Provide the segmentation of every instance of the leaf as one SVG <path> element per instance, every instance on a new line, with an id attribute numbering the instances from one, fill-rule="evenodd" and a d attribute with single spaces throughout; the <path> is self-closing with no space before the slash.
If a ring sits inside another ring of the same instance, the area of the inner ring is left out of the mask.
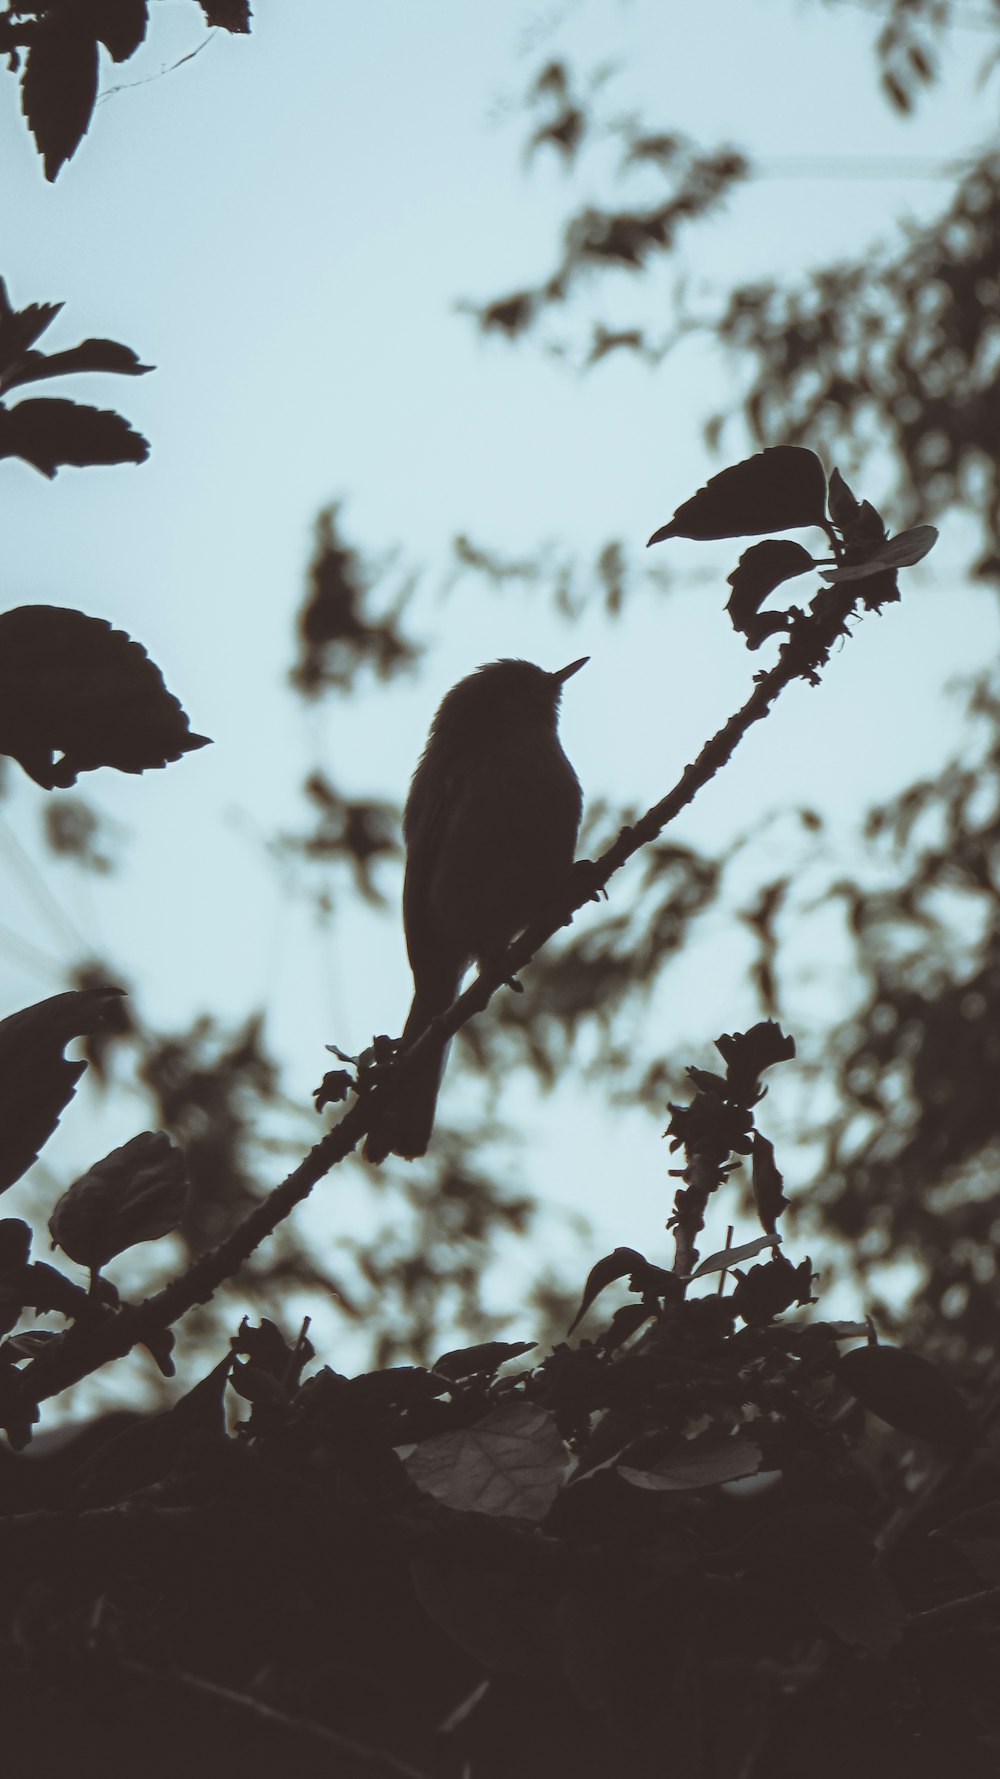
<path id="1" fill-rule="evenodd" d="M 27 383 L 83 371 L 111 374 L 140 375 L 148 373 L 153 367 L 143 364 L 133 350 L 118 342 L 100 338 L 88 338 L 75 347 L 54 353 L 24 351 L 5 374 L 0 373 L 0 388 L 4 392 Z"/>
<path id="2" fill-rule="evenodd" d="M 690 1275 L 691 1280 L 713 1273 L 724 1271 L 744 1260 L 752 1258 L 766 1248 L 771 1248 L 780 1243 L 781 1237 L 772 1231 L 738 1246 L 713 1252 L 701 1262 Z"/>
<path id="3" fill-rule="evenodd" d="M 751 1441 L 738 1436 L 712 1434 L 680 1442 L 678 1447 L 648 1468 L 637 1469 L 621 1463 L 615 1467 L 619 1475 L 634 1486 L 651 1491 L 684 1491 L 703 1488 L 741 1479 L 756 1474 L 760 1469 L 763 1459 L 762 1450 Z"/>
<path id="4" fill-rule="evenodd" d="M 17 1218 L 0 1218 L 0 1275 L 15 1267 L 25 1266 L 29 1259 L 32 1237 L 31 1229 L 27 1223 Z"/>
<path id="5" fill-rule="evenodd" d="M 779 1218 L 789 1202 L 783 1195 L 783 1177 L 774 1160 L 774 1146 L 758 1131 L 754 1131 L 752 1162 L 752 1186 L 755 1208 L 762 1227 L 769 1234 L 774 1232 Z"/>
<path id="6" fill-rule="evenodd" d="M 589 1273 L 579 1308 L 567 1332 L 571 1335 L 599 1294 L 613 1281 L 648 1265 L 646 1258 L 631 1248 L 619 1247 L 596 1263 Z"/>
<path id="7" fill-rule="evenodd" d="M 492 1340 L 465 1348 L 447 1352 L 434 1362 L 432 1369 L 437 1374 L 456 1380 L 476 1375 L 494 1375 L 502 1365 L 532 1350 L 538 1344 L 534 1342 L 508 1342 Z"/>
<path id="8" fill-rule="evenodd" d="M 69 1257 L 96 1272 L 111 1259 L 132 1246 L 171 1233 L 182 1219 L 189 1188 L 185 1156 L 165 1132 L 143 1132 L 107 1155 L 68 1187 L 54 1208 L 48 1225 L 53 1245 L 62 1248 Z"/>
<path id="9" fill-rule="evenodd" d="M 60 466 L 86 466 L 144 462 L 149 454 L 149 442 L 131 427 L 124 417 L 111 410 L 101 410 L 57 398 L 33 398 L 21 402 L 11 409 L 0 407 L 0 456 L 19 456 L 51 480 Z"/>
<path id="10" fill-rule="evenodd" d="M 421 1443 L 406 1462 L 410 1477 L 420 1489 L 457 1511 L 542 1521 L 552 1506 L 566 1472 L 567 1454 L 553 1414 L 528 1402 L 516 1401 L 503 1405 L 472 1426 L 432 1437 Z"/>
<path id="11" fill-rule="evenodd" d="M 920 1355 L 898 1348 L 869 1344 L 842 1355 L 837 1374 L 847 1389 L 869 1410 L 895 1429 L 927 1440 L 966 1447 L 983 1443 L 983 1436 L 963 1397 L 943 1372 Z"/>
<path id="12" fill-rule="evenodd" d="M 834 468 L 831 473 L 828 490 L 828 501 L 830 517 L 834 525 L 841 531 L 848 530 L 856 520 L 860 510 L 859 503 L 838 469 Z"/>
<path id="13" fill-rule="evenodd" d="M 854 581 L 893 569 L 914 565 L 925 557 L 934 546 L 939 536 L 937 528 L 931 525 L 920 525 L 900 533 L 878 545 L 870 556 L 863 562 L 820 571 L 828 583 L 838 583 Z"/>
<path id="14" fill-rule="evenodd" d="M 107 766 L 132 773 L 159 768 L 208 743 L 206 737 L 191 733 L 186 715 L 141 646 L 106 622 L 71 609 L 28 605 L 0 615 L 0 753 L 9 753 L 42 788 L 70 787 L 80 772 Z"/>
<path id="15" fill-rule="evenodd" d="M 69 8 L 52 9 L 38 19 L 27 55 L 21 83 L 21 108 L 42 159 L 46 180 L 53 181 L 64 164 L 74 154 L 90 123 L 97 94 L 98 74 L 98 47 L 95 31 Z"/>
<path id="16" fill-rule="evenodd" d="M 129 59 L 145 38 L 148 24 L 148 0 L 91 0 L 89 11 L 92 24 L 99 40 L 117 64 Z"/>
<path id="17" fill-rule="evenodd" d="M 205 19 L 206 25 L 212 28 L 222 28 L 232 33 L 249 34 L 252 15 L 249 0 L 199 0 Z"/>
<path id="18" fill-rule="evenodd" d="M 764 542 L 753 545 L 740 556 L 738 567 L 726 578 L 733 589 L 726 608 L 735 630 L 752 636 L 759 627 L 755 622 L 761 603 L 777 586 L 814 568 L 816 564 L 811 554 L 795 541 L 769 539 Z"/>
<path id="19" fill-rule="evenodd" d="M 749 1324 L 762 1326 L 793 1305 L 804 1306 L 816 1300 L 811 1296 L 811 1285 L 815 1277 L 808 1257 L 796 1267 L 779 1250 L 769 1261 L 750 1268 L 749 1272 L 739 1276 L 736 1288 L 728 1302 L 733 1312 Z"/>
<path id="20" fill-rule="evenodd" d="M 676 536 L 700 540 L 759 534 L 813 525 L 823 526 L 825 518 L 826 480 L 822 464 L 814 452 L 798 446 L 778 446 L 767 449 L 717 475 L 676 511 L 672 520 L 649 538 L 650 545 Z"/>
<path id="21" fill-rule="evenodd" d="M 122 992 L 113 986 L 65 992 L 23 1009 L 0 1021 L 0 1130 L 4 1134 L 0 1162 L 0 1191 L 6 1190 L 33 1164 L 72 1096 L 87 1063 L 67 1060 L 62 1053 L 69 1040 L 93 1031 Z"/>
<path id="22" fill-rule="evenodd" d="M 31 304 L 17 312 L 10 303 L 5 282 L 0 277 L 0 373 L 30 348 L 47 328 L 62 308 L 63 304 Z"/>

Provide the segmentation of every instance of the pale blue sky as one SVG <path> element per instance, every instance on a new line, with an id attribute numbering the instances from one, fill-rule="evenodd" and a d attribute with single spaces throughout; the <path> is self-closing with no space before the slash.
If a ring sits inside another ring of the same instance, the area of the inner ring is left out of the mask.
<path id="1" fill-rule="evenodd" d="M 568 630 L 536 597 L 492 597 L 467 579 L 443 606 L 429 584 L 411 619 L 430 649 L 415 679 L 306 716 L 284 688 L 316 509 L 343 495 L 349 533 L 373 553 L 396 546 L 433 570 L 457 530 L 513 556 L 555 537 L 589 554 L 612 534 L 628 541 L 633 572 L 645 566 L 644 540 L 714 467 L 700 440 L 704 414 L 733 397 L 733 368 L 692 347 L 656 372 L 620 356 L 581 378 L 535 349 L 481 341 L 455 299 L 493 297 L 547 273 L 569 203 L 608 195 L 598 159 L 573 178 L 545 154 L 526 172 L 516 99 L 545 55 L 618 63 L 601 105 L 761 157 L 767 172 L 691 235 L 685 272 L 703 290 L 859 250 L 942 203 L 948 185 L 901 171 L 972 152 L 993 127 L 996 83 L 975 84 L 983 38 L 959 32 L 947 56 L 947 79 L 907 123 L 880 100 L 871 46 L 879 20 L 859 6 L 709 0 L 684 10 L 653 0 L 552 5 L 261 0 L 250 38 L 216 35 L 192 62 L 154 78 L 203 39 L 196 6 L 161 0 L 148 46 L 105 82 L 128 87 L 101 100 L 91 135 L 52 189 L 46 186 L 7 83 L 0 127 L 5 182 L 3 271 L 14 303 L 66 298 L 46 345 L 110 334 L 158 367 L 144 380 L 82 379 L 66 394 L 119 406 L 153 443 L 143 468 L 62 472 L 52 486 L 22 465 L 4 465 L 5 603 L 67 603 L 114 620 L 144 643 L 212 747 L 143 780 L 90 775 L 80 791 L 130 833 L 122 874 L 96 886 L 42 865 L 65 912 L 87 942 L 118 960 L 152 1022 L 180 1024 L 204 1006 L 234 1019 L 264 1001 L 290 1093 L 306 1102 L 325 1064 L 324 1042 L 359 1048 L 374 1030 L 399 1029 L 410 989 L 398 919 L 357 912 L 320 935 L 247 836 L 302 824 L 297 785 L 316 757 L 345 789 L 401 797 L 435 705 L 449 684 L 484 658 L 517 653 L 551 666 L 588 651 L 593 662 L 567 693 L 563 738 L 588 793 L 651 802 L 746 693 L 765 656 L 748 656 L 723 616 L 730 546 L 669 545 L 677 569 L 716 567 L 719 579 L 635 600 L 617 625 L 596 616 Z M 934 766 L 959 733 L 943 682 L 993 655 L 999 626 L 991 596 L 960 585 L 969 539 L 956 517 L 903 608 L 866 625 L 814 693 L 798 687 L 679 833 L 721 847 L 776 801 L 808 801 L 826 810 L 842 839 L 862 804 Z M 597 1223 L 596 1244 L 654 1247 L 669 1203 L 664 1151 L 646 1118 L 614 1116 L 567 1094 L 518 1110 L 538 1137 L 521 1175 L 551 1202 L 579 1204 Z M 688 971 L 673 1014 L 687 1060 L 748 1012 L 735 939 Z M 57 962 L 80 949 L 17 869 L 0 830 L 6 926 Z M 62 987 L 58 974 L 2 954 L 2 1012 Z M 49 1152 L 69 1172 L 93 1158 L 95 1125 L 82 1099 Z M 37 861 L 40 792 L 19 782 L 0 816 Z M 803 160 L 891 159 L 900 177 L 804 177 Z M 105 1148 L 134 1133 L 135 1105 L 123 1101 L 98 1121 Z M 621 279 L 615 312 L 647 314 L 651 295 Z M 635 1042 L 660 1054 L 674 1037 L 659 1021 Z"/>

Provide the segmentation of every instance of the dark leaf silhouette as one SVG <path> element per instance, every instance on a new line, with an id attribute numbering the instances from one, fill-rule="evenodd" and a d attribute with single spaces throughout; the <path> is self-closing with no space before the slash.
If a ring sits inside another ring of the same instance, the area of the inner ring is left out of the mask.
<path id="1" fill-rule="evenodd" d="M 807 526 L 822 526 L 825 520 L 826 478 L 820 459 L 810 450 L 795 446 L 774 446 L 720 472 L 676 511 L 672 520 L 649 537 L 649 545 L 675 537 L 705 540 L 758 534 Z"/>
<path id="2" fill-rule="evenodd" d="M 148 23 L 148 0 L 92 0 L 90 13 L 97 36 L 117 64 L 127 60 L 145 39 Z"/>
<path id="3" fill-rule="evenodd" d="M 249 33 L 252 15 L 249 0 L 199 0 L 207 25 L 212 28 L 221 28 L 234 33 L 244 34 Z"/>
<path id="4" fill-rule="evenodd" d="M 68 1061 L 62 1053 L 69 1040 L 94 1030 L 122 991 L 111 987 L 64 992 L 0 1020 L 0 1127 L 4 1134 L 0 1173 L 0 1191 L 7 1189 L 30 1167 L 55 1127 L 87 1064 L 82 1061 Z"/>
<path id="5" fill-rule="evenodd" d="M 180 704 L 166 689 L 160 672 L 139 644 L 106 622 L 76 611 L 46 606 L 26 606 L 0 615 L 0 752 L 10 754 L 42 788 L 70 787 L 80 772 L 108 765 L 133 774 L 161 766 L 207 744 L 207 738 L 192 733 Z"/>
<path id="6" fill-rule="evenodd" d="M 75 152 L 89 126 L 97 94 L 98 72 L 98 45 L 96 27 L 79 10 L 66 6 L 49 10 L 38 21 L 28 52 L 21 84 L 21 108 L 42 159 L 46 179 L 53 182 L 61 168 Z"/>
<path id="7" fill-rule="evenodd" d="M 751 1325 L 764 1325 L 793 1305 L 804 1306 L 816 1300 L 811 1296 L 811 1286 L 815 1277 L 808 1257 L 796 1267 L 782 1253 L 778 1252 L 766 1263 L 752 1267 L 745 1275 L 740 1275 L 735 1291 L 729 1301 L 734 1312 Z"/>
<path id="8" fill-rule="evenodd" d="M 29 1225 L 20 1219 L 14 1218 L 0 1219 L 0 1275 L 15 1266 L 21 1267 L 27 1264 L 30 1253 L 32 1234 Z"/>
<path id="9" fill-rule="evenodd" d="M 153 367 L 143 364 L 132 349 L 118 342 L 101 338 L 88 338 L 75 347 L 54 353 L 42 353 L 28 349 L 10 363 L 10 368 L 0 374 L 0 389 L 3 393 L 27 383 L 85 371 L 131 375 L 140 375 L 149 372 Z"/>
<path id="10" fill-rule="evenodd" d="M 944 1373 L 920 1355 L 898 1348 L 870 1344 L 843 1355 L 838 1368 L 840 1379 L 865 1407 L 897 1430 L 935 1442 L 967 1446 L 982 1443 L 982 1433 L 962 1396 Z"/>
<path id="11" fill-rule="evenodd" d="M 619 1247 L 596 1263 L 589 1273 L 579 1308 L 568 1331 L 572 1333 L 601 1292 L 616 1279 L 648 1267 L 649 1263 L 636 1251 L 626 1247 Z"/>
<path id="12" fill-rule="evenodd" d="M 493 1375 L 506 1363 L 532 1350 L 536 1343 L 523 1341 L 513 1342 L 495 1340 L 475 1344 L 470 1347 L 447 1352 L 434 1361 L 433 1370 L 440 1375 L 456 1380 L 472 1376 Z"/>
<path id="13" fill-rule="evenodd" d="M 750 547 L 740 558 L 737 568 L 727 577 L 732 593 L 726 607 L 735 630 L 747 634 L 753 647 L 766 635 L 786 626 L 787 620 L 784 615 L 770 614 L 764 619 L 759 618 L 759 607 L 771 592 L 785 581 L 803 574 L 815 566 L 814 558 L 794 540 L 769 540 Z"/>
<path id="14" fill-rule="evenodd" d="M 828 490 L 828 502 L 830 517 L 837 528 L 846 533 L 856 523 L 860 508 L 860 504 L 836 466 L 831 473 Z"/>
<path id="15" fill-rule="evenodd" d="M 135 1244 L 157 1238 L 175 1229 L 183 1214 L 189 1186 L 184 1153 L 162 1132 L 143 1132 L 103 1158 L 70 1186 L 55 1205 L 48 1224 L 54 1246 L 60 1247 L 73 1259 L 95 1271 L 116 1255 Z"/>
<path id="16" fill-rule="evenodd" d="M 0 408 L 0 456 L 19 456 L 51 479 L 61 466 L 82 466 L 145 462 L 149 454 L 149 443 L 120 415 L 111 410 L 100 410 L 63 399 L 39 398 L 22 401 L 12 409 Z"/>
<path id="17" fill-rule="evenodd" d="M 10 303 L 5 281 L 0 277 L 0 374 L 4 371 L 33 346 L 63 307 L 62 303 L 29 304 L 22 311 L 15 310 Z"/>
<path id="18" fill-rule="evenodd" d="M 778 1219 L 788 1202 L 783 1193 L 783 1177 L 775 1164 L 773 1144 L 755 1130 L 752 1158 L 752 1185 L 755 1208 L 762 1228 L 770 1234 L 775 1231 Z"/>

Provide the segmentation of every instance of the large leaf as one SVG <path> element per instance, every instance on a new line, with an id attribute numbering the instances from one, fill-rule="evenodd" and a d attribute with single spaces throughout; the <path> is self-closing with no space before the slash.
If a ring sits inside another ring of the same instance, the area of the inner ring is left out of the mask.
<path id="1" fill-rule="evenodd" d="M 566 1472 L 567 1454 L 553 1416 L 546 1410 L 521 1400 L 500 1406 L 474 1425 L 424 1440 L 409 1458 L 407 1468 L 417 1486 L 457 1511 L 542 1520 L 551 1507 Z"/>
<path id="2" fill-rule="evenodd" d="M 112 986 L 61 993 L 0 1020 L 0 1191 L 6 1190 L 30 1167 L 57 1124 L 86 1067 L 85 1061 L 68 1061 L 63 1054 L 65 1045 L 74 1038 L 93 1031 L 122 991 Z"/>
<path id="3" fill-rule="evenodd" d="M 116 63 L 126 61 L 145 39 L 148 23 L 148 0 L 90 0 L 89 13 L 96 34 Z"/>
<path id="4" fill-rule="evenodd" d="M 89 126 L 97 94 L 98 74 L 98 35 L 84 15 L 68 6 L 46 12 L 38 21 L 27 56 L 21 83 L 21 107 L 42 159 L 46 180 L 53 181 L 66 161 L 73 155 Z"/>
<path id="5" fill-rule="evenodd" d="M 868 1409 L 897 1430 L 936 1442 L 968 1447 L 982 1442 L 982 1433 L 962 1396 L 944 1373 L 920 1355 L 897 1348 L 871 1344 L 841 1356 L 837 1374 L 850 1392 Z"/>
<path id="6" fill-rule="evenodd" d="M 651 1465 L 641 1469 L 621 1463 L 615 1467 L 619 1475 L 634 1486 L 651 1491 L 683 1492 L 705 1488 L 755 1475 L 761 1469 L 762 1450 L 751 1441 L 741 1437 L 710 1433 L 697 1438 L 680 1441 L 675 1448 Z"/>
<path id="7" fill-rule="evenodd" d="M 212 28 L 221 28 L 234 33 L 244 34 L 249 33 L 252 15 L 249 0 L 199 0 L 207 25 Z"/>
<path id="8" fill-rule="evenodd" d="M 0 615 L 0 752 L 11 755 L 42 788 L 70 787 L 80 772 L 106 766 L 133 773 L 161 767 L 208 743 L 206 737 L 191 733 L 185 713 L 140 645 L 104 621 L 74 610 L 28 605 Z"/>
<path id="9" fill-rule="evenodd" d="M 675 537 L 703 540 L 752 535 L 825 523 L 826 479 L 821 461 L 813 452 L 798 446 L 771 447 L 711 478 L 709 482 L 677 510 L 672 520 L 649 537 L 649 545 Z"/>
<path id="10" fill-rule="evenodd" d="M 56 398 L 37 398 L 21 401 L 13 409 L 0 408 L 0 456 L 19 456 L 51 479 L 60 466 L 86 466 L 144 462 L 149 454 L 149 443 L 120 415 L 111 410 L 101 410 Z"/>

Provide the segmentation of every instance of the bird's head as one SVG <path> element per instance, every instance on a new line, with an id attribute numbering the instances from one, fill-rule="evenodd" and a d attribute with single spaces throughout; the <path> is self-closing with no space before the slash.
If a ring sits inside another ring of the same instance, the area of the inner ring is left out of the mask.
<path id="1" fill-rule="evenodd" d="M 435 736 L 445 734 L 470 738 L 502 729 L 541 724 L 555 728 L 563 686 L 568 679 L 587 663 L 590 657 L 583 657 L 556 671 L 549 672 L 526 660 L 503 659 L 483 665 L 452 688 L 443 700 L 435 718 L 433 732 Z"/>

